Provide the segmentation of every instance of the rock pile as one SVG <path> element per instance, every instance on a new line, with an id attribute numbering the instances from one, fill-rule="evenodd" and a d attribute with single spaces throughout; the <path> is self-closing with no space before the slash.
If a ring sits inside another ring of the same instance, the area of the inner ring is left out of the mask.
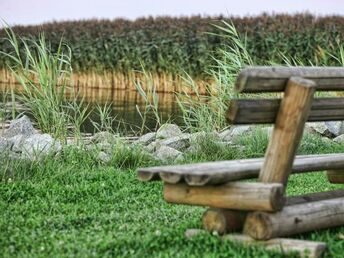
<path id="1" fill-rule="evenodd" d="M 49 134 L 41 134 L 36 131 L 33 126 L 30 120 L 27 116 L 22 116 L 21 118 L 13 120 L 10 124 L 8 128 L 0 135 L 0 153 L 7 156 L 7 157 L 19 159 L 37 160 L 50 153 L 57 152 L 61 149 L 61 143 L 57 140 L 53 139 Z"/>
<path id="2" fill-rule="evenodd" d="M 154 158 L 162 161 L 171 160 L 182 160 L 185 153 L 194 152 L 200 148 L 200 142 L 205 139 L 209 138 L 219 144 L 225 146 L 235 144 L 235 139 L 240 136 L 244 135 L 248 135 L 254 131 L 252 126 L 233 126 L 221 132 L 211 132 L 183 133 L 181 129 L 175 124 L 164 124 L 155 132 L 151 132 L 143 135 L 136 140 L 129 142 L 125 142 L 125 146 L 139 145 Z M 2 132 L 0 130 L 0 157 L 4 154 L 11 158 L 32 160 L 36 160 L 49 154 L 53 153 L 58 153 L 62 148 L 60 141 L 53 139 L 52 135 L 39 133 L 33 126 L 30 120 L 27 116 L 23 116 L 10 122 L 9 127 Z M 99 161 L 106 163 L 110 162 L 114 150 L 119 139 L 119 136 L 106 132 L 101 132 L 92 136 L 89 142 L 85 142 L 86 148 L 92 151 L 97 151 L 95 155 Z M 339 121 L 337 122 L 306 123 L 306 130 L 311 133 L 317 134 L 331 141 L 338 143 L 344 143 L 344 122 Z M 262 130 L 270 136 L 272 132 L 272 127 L 263 127 Z M 72 140 L 66 145 L 75 144 Z"/>

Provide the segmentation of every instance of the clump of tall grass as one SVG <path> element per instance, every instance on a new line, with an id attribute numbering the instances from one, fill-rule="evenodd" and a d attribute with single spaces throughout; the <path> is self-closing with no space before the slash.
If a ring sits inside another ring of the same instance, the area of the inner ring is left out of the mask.
<path id="1" fill-rule="evenodd" d="M 184 121 L 187 127 L 191 130 L 196 130 L 209 131 L 220 130 L 226 127 L 226 113 L 230 99 L 234 96 L 233 88 L 236 77 L 238 73 L 244 66 L 253 64 L 253 60 L 247 50 L 246 39 L 240 36 L 233 24 L 223 21 L 223 26 L 215 25 L 222 33 L 217 36 L 222 37 L 226 37 L 228 44 L 223 49 L 219 50 L 223 59 L 213 58 L 216 64 L 209 73 L 215 82 L 211 83 L 207 90 L 207 95 L 200 94 L 199 89 L 192 77 L 187 74 L 183 76 L 186 86 L 192 88 L 193 95 L 189 94 L 185 91 L 178 94 L 178 103 L 183 115 Z"/>
<path id="2" fill-rule="evenodd" d="M 140 133 L 142 134 L 145 130 L 150 129 L 146 126 L 149 119 L 153 119 L 155 125 L 155 129 L 161 126 L 162 122 L 161 117 L 159 113 L 159 100 L 151 73 L 145 70 L 144 66 L 142 64 L 142 70 L 143 78 L 142 80 L 138 80 L 134 82 L 136 89 L 142 98 L 143 98 L 145 105 L 142 111 L 136 104 L 136 109 L 142 121 L 141 124 Z M 146 89 L 143 89 L 142 84 L 146 85 Z"/>
<path id="3" fill-rule="evenodd" d="M 8 26 L 5 30 L 7 34 L 7 40 L 12 47 L 12 52 L 0 52 L 12 61 L 8 63 L 8 67 L 22 86 L 22 90 L 17 94 L 17 98 L 26 108 L 37 124 L 40 130 L 45 133 L 49 133 L 58 138 L 65 138 L 68 133 L 68 128 L 72 127 L 76 135 L 80 134 L 80 127 L 82 123 L 88 115 L 87 108 L 83 106 L 83 101 L 78 102 L 75 94 L 67 103 L 65 95 L 66 85 L 70 82 L 71 64 L 71 49 L 60 40 L 57 48 L 54 52 L 51 46 L 46 40 L 44 34 L 40 34 L 38 41 L 28 38 L 17 37 L 13 31 Z"/>

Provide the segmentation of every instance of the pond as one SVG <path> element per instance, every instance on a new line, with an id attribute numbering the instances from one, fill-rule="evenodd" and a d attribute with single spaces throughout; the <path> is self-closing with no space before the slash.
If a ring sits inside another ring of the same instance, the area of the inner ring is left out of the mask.
<path id="1" fill-rule="evenodd" d="M 119 130 L 128 134 L 134 134 L 139 131 L 142 125 L 142 120 L 137 110 L 137 106 L 142 111 L 144 110 L 145 104 L 144 100 L 137 91 L 104 89 L 94 88 L 77 88 L 76 91 L 81 100 L 82 97 L 85 103 L 93 110 L 89 120 L 85 122 L 82 129 L 84 133 L 93 133 L 95 129 L 91 121 L 99 122 L 99 114 L 95 111 L 98 104 L 102 106 L 111 104 L 111 117 L 115 118 L 113 125 L 113 129 L 117 131 Z M 159 101 L 158 110 L 162 121 L 170 121 L 178 124 L 182 124 L 181 112 L 177 103 L 175 94 L 171 93 L 157 93 Z M 156 123 L 153 118 L 153 114 L 150 113 L 148 117 L 151 118 L 146 122 L 147 130 L 155 130 Z M 4 84 L 0 84 L 0 102 L 4 94 L 8 94 L 9 85 Z M 11 86 L 13 88 L 19 89 L 19 85 Z"/>

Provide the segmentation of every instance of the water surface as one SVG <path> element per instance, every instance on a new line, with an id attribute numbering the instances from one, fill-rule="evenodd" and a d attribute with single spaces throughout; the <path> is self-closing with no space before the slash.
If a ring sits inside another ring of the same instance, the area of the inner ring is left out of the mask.
<path id="1" fill-rule="evenodd" d="M 123 131 L 132 134 L 138 131 L 142 124 L 142 120 L 137 109 L 137 107 L 143 112 L 145 108 L 145 102 L 144 100 L 137 91 L 91 88 L 90 88 L 77 88 L 75 91 L 80 99 L 83 99 L 86 104 L 89 104 L 90 109 L 96 110 L 97 105 L 103 106 L 106 104 L 111 106 L 111 116 L 116 119 L 113 125 L 113 129 Z M 177 103 L 175 94 L 171 93 L 157 93 L 159 101 L 158 110 L 162 121 L 170 121 L 178 124 L 182 123 L 181 113 Z M 99 116 L 95 110 L 91 114 L 90 119 L 83 125 L 83 132 L 89 133 L 93 133 L 95 129 L 91 121 L 99 122 Z M 14 87 L 18 91 L 20 91 L 20 85 L 13 86 L 13 85 L 0 84 L 0 102 L 6 94 L 9 96 L 9 89 Z M 148 119 L 146 123 L 147 129 L 145 130 L 154 130 L 156 125 L 153 114 L 148 112 Z"/>

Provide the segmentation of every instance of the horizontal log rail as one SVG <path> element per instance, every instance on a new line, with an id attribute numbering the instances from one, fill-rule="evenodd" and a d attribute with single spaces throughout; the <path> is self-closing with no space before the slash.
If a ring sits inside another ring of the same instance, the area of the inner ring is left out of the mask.
<path id="1" fill-rule="evenodd" d="M 223 208 L 239 210 L 257 211 L 277 211 L 282 209 L 285 203 L 284 192 L 284 187 L 282 184 L 274 183 L 264 183 L 233 182 L 219 186 L 191 186 L 182 183 L 178 184 L 164 184 L 164 197 L 167 202 L 171 203 L 195 205 L 206 206 L 218 208 Z"/>
<path id="2" fill-rule="evenodd" d="M 274 123 L 281 103 L 281 99 L 235 99 L 230 101 L 229 110 L 227 114 L 227 119 L 229 123 L 234 124 L 255 124 Z M 310 113 L 306 121 L 329 121 L 344 120 L 344 98 L 318 98 L 313 100 Z"/>
<path id="3" fill-rule="evenodd" d="M 266 240 L 277 237 L 286 236 L 317 230 L 344 225 L 344 197 L 337 198 L 293 205 L 284 207 L 282 211 L 274 213 L 256 211 L 248 214 L 244 226 L 244 233 L 249 235 L 255 239 L 262 240 Z"/>
<path id="4" fill-rule="evenodd" d="M 204 212 L 202 219 L 202 224 L 204 229 L 210 232 L 216 232 L 221 235 L 232 232 L 237 232 L 243 229 L 246 217 L 248 213 L 247 211 L 241 211 L 228 209 L 210 208 Z M 324 192 L 306 194 L 298 196 L 294 196 L 286 198 L 286 202 L 285 206 L 289 206 L 293 205 L 309 203 L 324 200 L 328 200 L 330 199 L 344 197 L 344 189 L 337 190 L 333 190 Z"/>
<path id="5" fill-rule="evenodd" d="M 295 76 L 301 77 L 312 80 L 317 84 L 316 91 L 344 91 L 344 67 L 266 67 L 262 67 L 249 67 L 241 71 L 237 79 L 235 86 L 235 91 L 242 93 L 274 92 L 280 92 L 284 91 L 289 78 Z"/>
<path id="6" fill-rule="evenodd" d="M 162 180 L 167 183 L 174 184 L 181 182 L 185 182 L 189 185 L 199 186 L 223 184 L 229 182 L 239 180 L 257 178 L 264 161 L 264 158 L 257 158 L 255 159 L 250 159 L 209 162 L 192 164 L 168 166 L 162 166 L 138 169 L 138 178 L 142 181 L 147 181 Z M 302 173 L 326 170 L 339 170 L 344 168 L 344 154 L 324 154 L 320 155 L 300 155 L 295 158 L 292 169 L 292 173 Z"/>

